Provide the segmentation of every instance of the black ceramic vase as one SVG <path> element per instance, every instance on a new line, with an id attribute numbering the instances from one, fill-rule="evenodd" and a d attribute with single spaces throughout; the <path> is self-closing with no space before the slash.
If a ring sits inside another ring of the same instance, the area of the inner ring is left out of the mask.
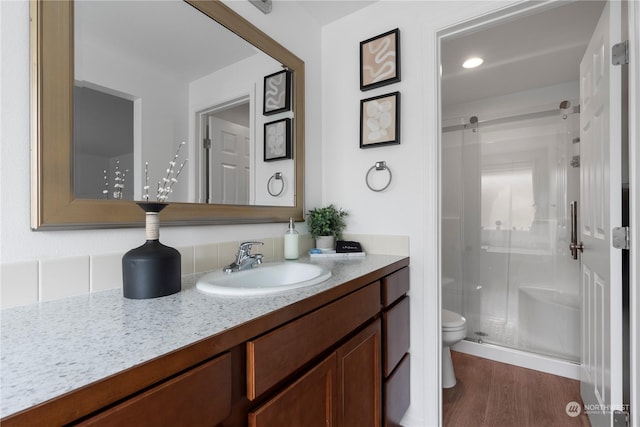
<path id="1" fill-rule="evenodd" d="M 166 246 L 159 242 L 159 212 L 166 207 L 167 203 L 139 202 L 138 204 L 146 213 L 146 243 L 141 246 L 131 250 L 122 257 L 123 283 L 124 298 L 137 299 L 143 299 L 154 298 L 173 294 L 181 291 L 181 255 L 176 249 Z"/>

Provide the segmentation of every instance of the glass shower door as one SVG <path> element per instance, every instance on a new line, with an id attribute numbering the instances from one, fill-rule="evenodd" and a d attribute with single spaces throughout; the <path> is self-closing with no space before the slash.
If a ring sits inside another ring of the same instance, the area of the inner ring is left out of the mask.
<path id="1" fill-rule="evenodd" d="M 443 172 L 456 158 L 462 175 L 454 187 L 443 179 L 443 248 L 456 240 L 460 255 L 447 260 L 448 255 L 443 251 L 443 275 L 453 270 L 459 274 L 460 297 L 455 305 L 448 302 L 454 298 L 443 282 L 443 307 L 459 312 L 467 318 L 468 339 L 577 361 L 579 357 L 579 330 L 578 264 L 568 256 L 567 206 L 570 201 L 579 199 L 579 178 L 577 153 L 578 115 L 500 120 L 497 124 L 481 124 L 477 128 L 460 130 L 456 137 L 446 136 L 459 142 L 459 150 L 443 143 Z M 451 233 L 456 225 L 460 231 L 457 236 Z M 459 197 L 457 204 L 451 200 Z M 459 261 L 459 268 L 452 267 Z"/>

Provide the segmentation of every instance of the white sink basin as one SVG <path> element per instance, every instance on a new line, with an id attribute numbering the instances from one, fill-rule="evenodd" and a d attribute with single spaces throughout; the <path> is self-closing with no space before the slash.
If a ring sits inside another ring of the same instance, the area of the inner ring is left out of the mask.
<path id="1" fill-rule="evenodd" d="M 229 273 L 219 270 L 206 274 L 197 281 L 197 289 L 211 294 L 240 296 L 255 295 L 263 295 L 295 289 L 320 283 L 331 277 L 331 271 L 317 265 L 289 261 L 274 263 L 264 263 L 257 267 L 242 271 Z"/>

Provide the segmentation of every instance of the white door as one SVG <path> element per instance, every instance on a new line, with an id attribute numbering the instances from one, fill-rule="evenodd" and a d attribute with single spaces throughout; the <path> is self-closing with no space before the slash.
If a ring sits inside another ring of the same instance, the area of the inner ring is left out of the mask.
<path id="1" fill-rule="evenodd" d="M 249 204 L 250 162 L 250 141 L 248 128 L 234 123 L 211 116 L 209 121 L 211 144 L 211 171 L 210 175 L 211 202 L 227 204 Z"/>
<path id="2" fill-rule="evenodd" d="M 613 426 L 613 410 L 621 408 L 623 380 L 622 375 L 622 282 L 621 251 L 611 246 L 611 229 L 621 224 L 621 67 L 611 65 L 611 46 L 620 41 L 621 12 L 619 1 L 608 1 L 580 65 L 581 129 L 580 152 L 581 209 L 580 224 L 578 235 L 585 247 L 581 257 L 582 327 L 582 367 L 581 392 L 585 407 L 593 426 Z"/>

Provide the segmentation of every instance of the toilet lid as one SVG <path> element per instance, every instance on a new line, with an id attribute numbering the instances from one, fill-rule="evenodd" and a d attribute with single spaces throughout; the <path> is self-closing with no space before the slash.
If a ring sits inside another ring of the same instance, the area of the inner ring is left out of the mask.
<path id="1" fill-rule="evenodd" d="M 443 330 L 445 328 L 458 328 L 463 327 L 466 323 L 466 319 L 459 314 L 442 308 L 441 313 L 441 318 Z"/>

